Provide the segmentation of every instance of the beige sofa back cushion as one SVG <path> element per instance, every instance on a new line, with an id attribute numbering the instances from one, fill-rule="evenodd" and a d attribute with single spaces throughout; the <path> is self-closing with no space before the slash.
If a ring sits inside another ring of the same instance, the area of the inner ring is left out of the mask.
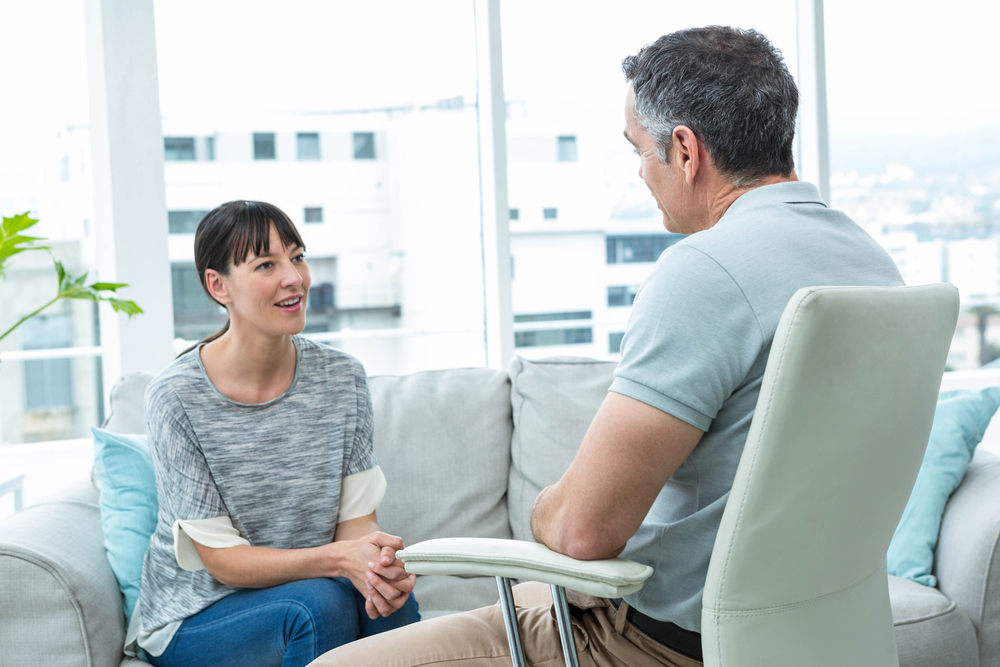
<path id="1" fill-rule="evenodd" d="M 541 489 L 557 480 L 569 466 L 611 384 L 617 363 L 578 358 L 551 358 L 535 361 L 514 357 L 509 368 L 511 383 L 510 401 L 513 412 L 514 429 L 511 445 L 511 464 L 508 488 L 508 502 L 513 538 L 521 540 L 532 540 L 529 521 L 534 500 Z"/>
<path id="2" fill-rule="evenodd" d="M 509 467 L 509 446 L 512 428 L 509 398 L 510 386 L 505 371 L 481 368 L 423 372 L 407 376 L 378 376 L 369 380 L 374 409 L 376 456 L 389 484 L 378 513 L 381 529 L 404 538 L 406 545 L 432 538 L 459 536 L 507 538 L 511 536 L 505 500 Z"/>

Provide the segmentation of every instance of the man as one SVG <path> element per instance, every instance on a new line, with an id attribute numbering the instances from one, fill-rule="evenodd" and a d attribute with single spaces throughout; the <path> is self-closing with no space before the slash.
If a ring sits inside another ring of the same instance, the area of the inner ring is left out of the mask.
<path id="1" fill-rule="evenodd" d="M 627 81 L 625 135 L 640 158 L 639 173 L 662 212 L 665 229 L 690 236 L 665 251 L 637 295 L 613 383 L 572 464 L 560 480 L 538 495 L 531 519 L 534 537 L 554 550 L 582 560 L 621 556 L 653 566 L 655 573 L 641 591 L 620 602 L 570 595 L 581 665 L 669 665 L 687 667 L 701 664 L 700 628 L 702 595 L 712 548 L 753 415 L 770 346 L 783 309 L 797 288 L 815 285 L 903 285 L 890 257 L 846 215 L 827 208 L 813 185 L 798 182 L 793 169 L 792 145 L 798 97 L 794 82 L 774 45 L 758 33 L 719 26 L 677 32 L 661 38 L 622 62 Z M 510 664 L 500 611 L 495 607 L 425 622 L 330 652 L 315 664 L 470 665 Z M 546 586 L 527 584 L 514 589 L 528 664 L 562 664 L 557 631 Z M 394 596 L 388 582 L 379 582 L 388 597 Z"/>

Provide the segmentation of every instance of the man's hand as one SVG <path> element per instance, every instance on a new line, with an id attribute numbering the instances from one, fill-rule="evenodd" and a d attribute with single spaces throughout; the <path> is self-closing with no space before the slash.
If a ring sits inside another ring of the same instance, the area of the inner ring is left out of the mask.
<path id="1" fill-rule="evenodd" d="M 621 394 L 610 392 L 605 399 L 569 469 L 558 482 L 544 489 L 536 499 L 531 518 L 532 531 L 536 540 L 554 550 L 574 558 L 589 560 L 615 557 L 623 550 L 627 540 L 635 534 L 663 486 L 693 451 L 704 432 L 663 411 Z"/>

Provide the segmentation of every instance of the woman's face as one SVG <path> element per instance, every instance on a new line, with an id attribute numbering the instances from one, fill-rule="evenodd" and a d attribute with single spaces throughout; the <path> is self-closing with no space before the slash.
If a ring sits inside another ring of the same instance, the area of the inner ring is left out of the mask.
<path id="1" fill-rule="evenodd" d="M 298 334 L 304 329 L 307 298 L 311 281 L 303 250 L 300 246 L 284 247 L 273 224 L 270 229 L 269 252 L 260 256 L 251 255 L 240 265 L 231 267 L 229 274 L 218 276 L 225 288 L 227 300 L 219 300 L 228 308 L 233 327 L 247 326 L 272 335 Z"/>

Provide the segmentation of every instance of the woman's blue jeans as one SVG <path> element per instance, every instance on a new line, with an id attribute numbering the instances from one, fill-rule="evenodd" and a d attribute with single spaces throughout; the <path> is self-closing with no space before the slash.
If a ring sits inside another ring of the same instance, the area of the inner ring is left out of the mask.
<path id="1" fill-rule="evenodd" d="M 156 667 L 303 667 L 324 653 L 346 643 L 418 621 L 420 617 L 416 601 L 412 594 L 402 608 L 385 618 L 369 619 L 365 610 L 365 599 L 346 578 L 302 580 L 266 589 L 241 589 L 184 621 L 163 654 L 146 658 Z"/>

